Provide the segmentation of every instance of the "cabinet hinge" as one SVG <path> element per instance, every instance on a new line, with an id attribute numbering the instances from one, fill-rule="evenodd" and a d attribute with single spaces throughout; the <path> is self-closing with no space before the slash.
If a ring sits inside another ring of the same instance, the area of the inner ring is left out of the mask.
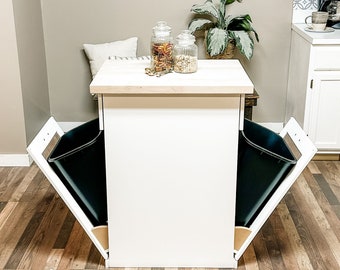
<path id="1" fill-rule="evenodd" d="M 310 88 L 313 89 L 313 78 L 310 83 Z"/>

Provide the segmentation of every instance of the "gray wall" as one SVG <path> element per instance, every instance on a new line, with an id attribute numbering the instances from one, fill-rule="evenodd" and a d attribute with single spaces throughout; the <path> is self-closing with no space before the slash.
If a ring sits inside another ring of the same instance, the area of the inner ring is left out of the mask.
<path id="1" fill-rule="evenodd" d="M 18 61 L 17 48 L 12 0 L 2 0 L 0 3 L 0 56 L 1 61 L 0 70 L 0 81 L 1 85 L 0 90 L 0 121 L 1 125 L 0 132 L 0 153 L 23 153 L 25 148 L 26 139 L 25 138 L 25 130 L 23 110 L 23 103 L 21 93 L 21 88 L 20 73 Z"/>
<path id="2" fill-rule="evenodd" d="M 40 0 L 32 0 L 28 1 L 18 0 L 13 0 L 14 13 L 15 19 L 18 53 L 20 68 L 21 83 L 26 133 L 26 139 L 28 143 L 33 139 L 37 132 L 47 120 L 50 115 L 49 97 L 47 77 L 46 61 L 41 12 Z"/>
<path id="3" fill-rule="evenodd" d="M 90 70 L 82 48 L 82 43 L 99 43 L 112 41 L 134 36 L 139 36 L 138 55 L 149 54 L 149 45 L 151 29 L 158 20 L 166 20 L 173 28 L 173 34 L 177 35 L 182 29 L 186 28 L 190 17 L 189 11 L 193 3 L 200 3 L 205 0 L 167 1 L 162 0 L 124 1 L 103 0 L 99 1 L 89 0 L 1 0 L 0 5 L 0 39 L 0 54 L 2 61 L 0 68 L 1 95 L 0 104 L 0 154 L 15 153 L 26 153 L 25 148 L 50 115 L 54 115 L 57 121 L 86 121 L 97 116 L 97 107 L 89 93 Z M 234 3 L 232 13 L 250 13 L 253 19 L 254 25 L 260 36 L 260 43 L 255 44 L 255 53 L 251 62 L 241 60 L 261 97 L 254 113 L 254 120 L 261 122 L 282 122 L 284 117 L 290 35 L 290 27 L 292 15 L 292 1 L 280 0 L 273 1 L 257 0 L 244 0 L 242 4 Z M 200 56 L 204 55 L 203 46 L 200 46 Z"/>
<path id="4" fill-rule="evenodd" d="M 258 0 L 254 1 L 248 0 L 244 0 L 242 5 L 234 5 L 240 13 L 249 13 L 253 19 L 254 27 L 257 31 L 260 37 L 260 43 L 255 44 L 254 55 L 250 62 L 241 60 L 245 69 L 252 80 L 259 95 L 258 106 L 254 108 L 254 119 L 259 122 L 283 122 L 285 113 L 286 95 L 290 49 L 292 15 L 293 15 L 292 1 L 282 0 L 271 1 L 265 0 Z"/>
<path id="5" fill-rule="evenodd" d="M 120 1 L 104 0 L 100 1 L 86 0 L 44 0 L 42 4 L 42 9 L 51 107 L 51 111 L 58 121 L 84 121 L 96 116 L 96 105 L 89 94 L 88 86 L 91 80 L 90 73 L 86 58 L 82 50 L 82 43 L 99 43 L 112 41 L 138 35 L 139 41 L 138 55 L 149 54 L 149 44 L 152 26 L 159 20 L 165 20 L 172 26 L 174 37 L 182 30 L 186 28 L 190 17 L 189 11 L 193 3 L 203 2 L 203 0 L 180 0 L 166 1 L 162 0 Z M 254 113 L 255 120 L 262 122 L 283 122 L 284 117 L 288 62 L 290 39 L 290 29 L 293 8 L 292 1 L 282 0 L 271 1 L 263 0 L 244 0 L 242 4 L 235 3 L 232 7 L 233 13 L 249 13 L 260 36 L 260 43 L 255 45 L 255 54 L 251 62 L 242 61 L 257 90 L 260 94 L 260 99 Z"/>
<path id="6" fill-rule="evenodd" d="M 2 0 L 0 3 L 0 37 L 1 41 L 0 46 L 0 57 L 1 61 L 0 70 L 0 80 L 1 84 L 0 93 L 1 97 L 0 102 L 0 154 L 21 154 L 26 153 L 26 147 L 46 120 L 50 114 L 47 78 L 42 27 L 40 0 L 23 1 L 17 0 Z"/>

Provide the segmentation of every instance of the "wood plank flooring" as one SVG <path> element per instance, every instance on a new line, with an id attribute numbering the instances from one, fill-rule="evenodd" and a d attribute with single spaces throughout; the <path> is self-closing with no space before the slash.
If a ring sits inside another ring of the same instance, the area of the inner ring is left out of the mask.
<path id="1" fill-rule="evenodd" d="M 0 167 L 0 269 L 105 269 L 104 261 L 79 224 L 72 215 L 37 166 L 33 165 L 29 167 Z M 240 260 L 238 269 L 252 270 L 257 269 L 301 269 L 340 269 L 340 161 L 312 161 L 276 209 Z M 160 270 L 158 267 L 151 270 Z"/>

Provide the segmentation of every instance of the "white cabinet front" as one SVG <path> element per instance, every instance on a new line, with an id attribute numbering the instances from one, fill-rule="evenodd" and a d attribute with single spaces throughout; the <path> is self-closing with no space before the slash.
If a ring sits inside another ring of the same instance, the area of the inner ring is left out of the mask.
<path id="1" fill-rule="evenodd" d="M 340 104 L 340 71 L 314 71 L 313 87 L 311 93 L 311 100 L 309 124 L 309 135 L 312 140 L 320 151 L 336 149 L 340 149 L 340 127 L 339 123 L 340 119 L 340 112 L 339 108 Z"/>
<path id="2" fill-rule="evenodd" d="M 293 26 L 289 72 L 286 113 L 286 121 L 291 117 L 295 117 L 318 149 L 318 153 L 323 154 L 336 154 L 340 153 L 340 70 L 340 30 L 336 30 L 331 33 L 325 34 L 305 32 L 305 24 L 294 24 Z"/>
<path id="3" fill-rule="evenodd" d="M 230 268 L 238 266 L 234 256 L 234 225 L 238 136 L 240 119 L 239 114 L 240 96 L 215 97 L 211 96 L 116 96 L 104 95 L 104 118 L 106 149 L 108 197 L 109 243 L 110 250 L 109 267 L 221 267 Z"/>

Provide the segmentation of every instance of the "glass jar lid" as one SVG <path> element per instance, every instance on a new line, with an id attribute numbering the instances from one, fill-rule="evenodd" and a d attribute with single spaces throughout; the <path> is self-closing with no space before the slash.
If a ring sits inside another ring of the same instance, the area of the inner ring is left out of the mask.
<path id="1" fill-rule="evenodd" d="M 153 32 L 155 36 L 159 36 L 163 37 L 165 36 L 169 36 L 171 31 L 171 27 L 167 25 L 168 24 L 164 21 L 160 21 L 158 22 L 157 22 L 155 27 L 153 27 Z"/>
<path id="2" fill-rule="evenodd" d="M 195 40 L 195 36 L 191 34 L 192 33 L 188 30 L 182 30 L 182 32 L 178 35 L 176 39 L 179 45 L 189 45 L 194 44 Z"/>

